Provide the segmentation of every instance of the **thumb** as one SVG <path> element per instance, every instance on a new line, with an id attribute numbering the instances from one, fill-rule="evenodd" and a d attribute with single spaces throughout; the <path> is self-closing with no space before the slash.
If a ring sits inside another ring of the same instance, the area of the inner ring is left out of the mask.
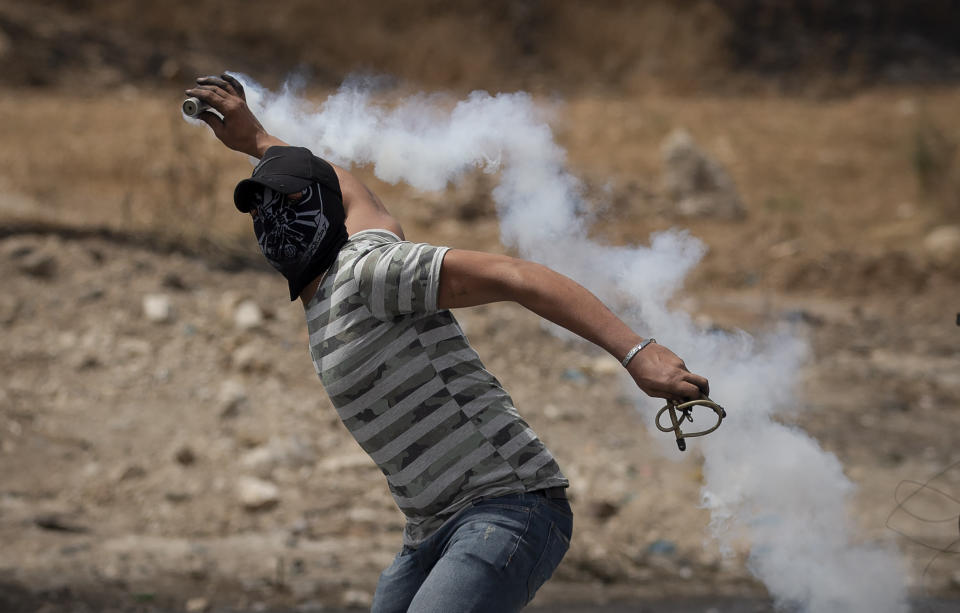
<path id="1" fill-rule="evenodd" d="M 204 111 L 196 117 L 203 121 L 211 128 L 215 135 L 219 138 L 224 126 L 222 119 L 214 113 L 210 111 Z"/>

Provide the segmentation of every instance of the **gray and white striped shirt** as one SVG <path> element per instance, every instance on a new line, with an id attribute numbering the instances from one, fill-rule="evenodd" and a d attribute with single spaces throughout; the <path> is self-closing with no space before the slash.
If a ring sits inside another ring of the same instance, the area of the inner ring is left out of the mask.
<path id="1" fill-rule="evenodd" d="M 414 547 L 439 529 L 445 519 L 475 499 L 569 485 L 551 454 L 517 412 L 507 392 L 483 366 L 451 312 L 436 308 L 440 268 L 447 248 L 406 242 L 387 230 L 367 230 L 354 234 L 342 249 L 306 309 L 312 359 L 326 391 L 348 430 L 383 471 L 396 502 L 407 518 L 403 543 Z"/>

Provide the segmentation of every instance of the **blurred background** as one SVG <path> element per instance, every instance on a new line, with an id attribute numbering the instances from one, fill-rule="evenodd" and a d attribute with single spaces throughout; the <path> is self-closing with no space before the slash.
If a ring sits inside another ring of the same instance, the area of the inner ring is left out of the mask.
<path id="1" fill-rule="evenodd" d="M 960 3 L 955 0 L 686 0 L 637 2 L 542 0 L 248 1 L 0 0 L 0 331 L 0 610 L 298 609 L 367 607 L 378 575 L 399 548 L 400 517 L 379 473 L 341 426 L 310 366 L 300 306 L 286 303 L 285 284 L 261 263 L 248 221 L 231 204 L 233 185 L 252 170 L 246 157 L 226 150 L 205 129 L 187 124 L 177 110 L 195 76 L 233 70 L 275 89 L 291 78 L 318 105 L 349 76 L 371 76 L 386 103 L 416 92 L 527 91 L 552 112 L 551 126 L 597 211 L 596 237 L 616 244 L 645 242 L 652 231 L 685 227 L 711 249 L 676 301 L 706 328 L 760 332 L 787 325 L 809 338 L 813 349 L 795 411 L 786 416 L 838 456 L 858 488 L 850 503 L 865 540 L 893 541 L 905 552 L 913 595 L 930 603 L 960 598 L 957 518 L 960 514 L 960 289 Z M 723 557 L 707 536 L 708 515 L 698 507 L 701 476 L 696 449 L 676 462 L 636 414 L 614 361 L 582 343 L 554 338 L 521 309 L 500 305 L 457 313 L 488 367 L 497 374 L 571 479 L 577 530 L 569 555 L 534 604 L 552 610 L 577 602 L 586 610 L 666 610 L 665 599 L 688 610 L 767 610 L 766 593 L 745 568 L 748 546 Z M 415 240 L 502 252 L 488 175 L 477 174 L 439 194 L 383 184 L 358 168 Z M 904 508 L 904 497 L 933 478 Z"/>

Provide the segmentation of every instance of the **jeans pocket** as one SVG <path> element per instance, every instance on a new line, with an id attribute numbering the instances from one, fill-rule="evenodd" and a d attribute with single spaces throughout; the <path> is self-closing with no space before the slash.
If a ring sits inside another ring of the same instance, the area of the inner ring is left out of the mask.
<path id="1" fill-rule="evenodd" d="M 528 582 L 528 592 L 527 603 L 531 601 L 539 588 L 550 578 L 569 548 L 570 543 L 569 538 L 556 523 L 552 522 L 548 533 L 546 545 L 542 554 L 534 567 Z"/>

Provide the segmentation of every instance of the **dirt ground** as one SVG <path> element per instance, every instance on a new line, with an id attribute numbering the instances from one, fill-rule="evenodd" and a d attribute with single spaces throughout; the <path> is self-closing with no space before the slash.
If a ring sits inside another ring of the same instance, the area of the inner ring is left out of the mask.
<path id="1" fill-rule="evenodd" d="M 0 91 L 0 277 L 5 281 L 0 296 L 0 543 L 0 602 L 5 610 L 316 610 L 367 606 L 378 575 L 396 553 L 402 522 L 380 473 L 341 426 L 310 364 L 300 303 L 287 304 L 284 283 L 258 263 L 247 223 L 229 204 L 232 187 L 251 167 L 178 118 L 176 92 L 128 88 L 107 94 L 24 91 Z M 839 458 L 858 489 L 851 506 L 865 539 L 894 539 L 909 562 L 912 593 L 948 608 L 960 597 L 959 559 L 910 540 L 947 547 L 956 539 L 960 504 L 927 494 L 939 524 L 896 516 L 898 484 L 934 478 L 938 493 L 960 499 L 960 290 L 960 261 L 931 250 L 925 240 L 937 227 L 958 223 L 949 201 L 918 187 L 916 149 L 924 131 L 959 137 L 956 90 L 892 89 L 827 101 L 766 97 L 577 96 L 558 106 L 554 129 L 603 211 L 594 234 L 615 243 L 644 242 L 652 230 L 685 226 L 711 248 L 676 302 L 706 326 L 757 332 L 785 323 L 810 338 L 814 354 L 803 370 L 803 394 L 783 421 L 802 427 Z M 487 366 L 497 375 L 568 474 L 577 525 L 570 553 L 534 603 L 549 610 L 625 602 L 623 610 L 767 611 L 764 590 L 745 569 L 745 550 L 723 558 L 707 537 L 708 514 L 698 507 L 701 478 L 695 442 L 684 458 L 666 457 L 624 391 L 627 384 L 615 361 L 583 343 L 557 339 L 517 306 L 495 305 L 456 313 Z M 478 177 L 442 195 L 424 195 L 372 181 L 414 240 L 501 251 L 486 178 Z M 747 206 L 740 222 L 678 217 L 661 187 L 660 141 L 681 125 L 730 170 Z M 243 490 L 275 486 L 276 502 L 243 503 Z M 678 595 L 701 598 L 688 605 L 667 604 Z"/>

